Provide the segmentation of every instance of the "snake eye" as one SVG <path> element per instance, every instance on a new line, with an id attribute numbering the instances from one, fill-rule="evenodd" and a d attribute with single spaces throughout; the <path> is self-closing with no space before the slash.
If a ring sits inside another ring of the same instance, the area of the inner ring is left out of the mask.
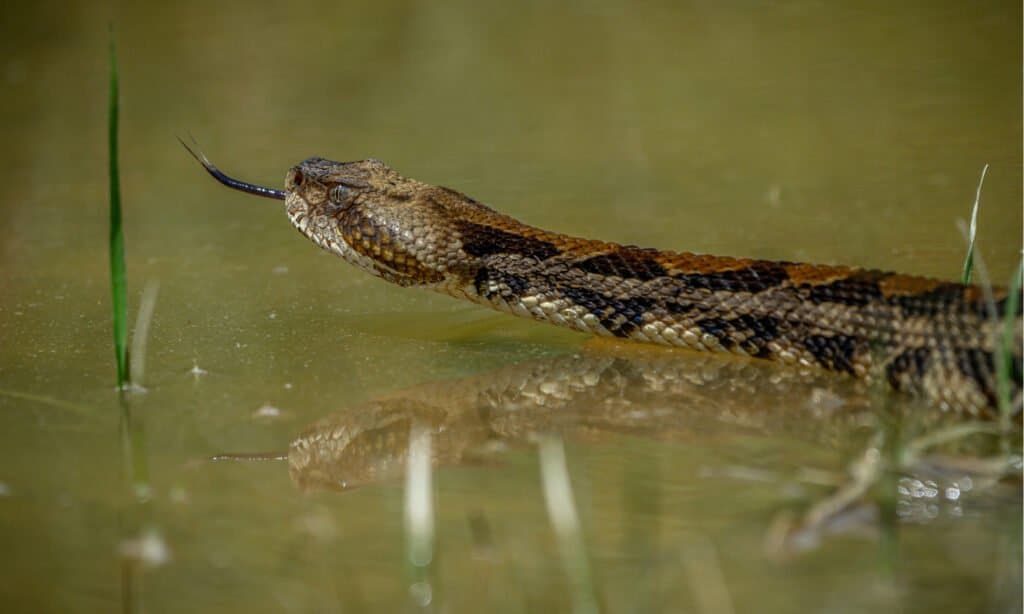
<path id="1" fill-rule="evenodd" d="M 302 172 L 298 170 L 295 170 L 292 177 L 292 184 L 297 187 L 301 186 L 304 180 L 304 177 Z"/>
<path id="2" fill-rule="evenodd" d="M 330 200 L 337 203 L 343 203 L 349 195 L 351 191 L 348 187 L 342 184 L 338 184 L 331 188 L 329 194 Z"/>

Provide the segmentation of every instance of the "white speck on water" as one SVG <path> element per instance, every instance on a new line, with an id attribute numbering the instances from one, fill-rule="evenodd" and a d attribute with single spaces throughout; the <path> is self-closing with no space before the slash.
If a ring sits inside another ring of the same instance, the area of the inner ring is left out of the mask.
<path id="1" fill-rule="evenodd" d="M 418 606 L 423 607 L 429 606 L 432 601 L 432 588 L 431 583 L 424 581 L 411 584 L 409 588 L 410 595 L 413 600 Z"/>
<path id="2" fill-rule="evenodd" d="M 193 377 L 198 378 L 208 374 L 208 371 L 199 367 L 197 363 L 194 362 L 192 367 L 189 372 Z"/>
<path id="3" fill-rule="evenodd" d="M 138 561 L 150 567 L 156 567 L 167 563 L 170 559 L 170 552 L 166 543 L 160 534 L 150 529 L 137 538 L 123 541 L 119 548 L 121 556 Z"/>
<path id="4" fill-rule="evenodd" d="M 258 418 L 276 418 L 281 416 L 281 410 L 269 404 L 265 404 L 254 412 L 254 416 Z"/>
<path id="5" fill-rule="evenodd" d="M 138 483 L 134 485 L 134 490 L 137 501 L 142 502 L 152 501 L 153 493 L 151 486 L 146 483 Z"/>
<path id="6" fill-rule="evenodd" d="M 953 501 L 957 500 L 960 495 L 960 489 L 954 485 L 945 489 L 945 495 L 946 499 Z"/>
<path id="7" fill-rule="evenodd" d="M 284 383 L 284 387 L 286 390 L 290 390 L 293 388 L 293 384 L 289 382 Z"/>
<path id="8" fill-rule="evenodd" d="M 286 274 L 290 271 L 289 270 L 287 266 L 279 265 L 281 266 L 277 266 L 272 269 L 272 273 L 277 274 Z"/>
<path id="9" fill-rule="evenodd" d="M 9 496 L 11 493 L 10 487 L 4 482 L 0 482 L 0 497 Z"/>
<path id="10" fill-rule="evenodd" d="M 277 313 L 272 311 L 268 314 L 268 318 L 272 320 L 275 320 L 277 317 Z"/>

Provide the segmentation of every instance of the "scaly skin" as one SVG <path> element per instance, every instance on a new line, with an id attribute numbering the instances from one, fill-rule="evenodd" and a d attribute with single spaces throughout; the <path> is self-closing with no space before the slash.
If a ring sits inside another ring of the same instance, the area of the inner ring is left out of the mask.
<path id="1" fill-rule="evenodd" d="M 996 349 L 1002 332 L 1007 291 L 994 287 L 991 302 L 979 287 L 921 277 L 846 267 L 721 257 L 647 249 L 573 237 L 528 226 L 453 190 L 405 178 L 377 159 L 343 163 L 313 157 L 288 170 L 284 192 L 255 187 L 226 177 L 200 154 L 196 156 L 219 181 L 235 188 L 283 199 L 291 223 L 316 244 L 368 272 L 398 285 L 424 287 L 510 313 L 598 335 L 747 356 L 821 368 L 862 378 L 882 377 L 894 390 L 923 396 L 941 408 L 991 417 L 997 405 Z M 1015 321 L 1010 389 L 1015 409 L 1021 405 L 1021 319 Z"/>

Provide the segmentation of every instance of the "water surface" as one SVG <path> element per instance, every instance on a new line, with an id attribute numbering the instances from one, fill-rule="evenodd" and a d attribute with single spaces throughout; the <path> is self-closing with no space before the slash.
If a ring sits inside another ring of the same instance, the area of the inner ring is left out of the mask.
<path id="1" fill-rule="evenodd" d="M 222 169 L 249 180 L 279 186 L 288 167 L 313 154 L 344 161 L 377 156 L 409 176 L 458 189 L 536 226 L 625 243 L 719 254 L 860 265 L 955 279 L 965 250 L 955 220 L 968 218 L 982 165 L 991 164 L 982 194 L 979 247 L 992 280 L 1008 280 L 1021 250 L 1021 9 L 1019 3 L 879 2 L 853 7 L 799 0 L 735 8 L 719 3 L 367 2 L 264 9 L 247 3 L 25 5 L 5 19 L 0 75 L 5 137 L 0 252 L 0 543 L 6 553 L 0 599 L 25 611 L 109 611 L 124 604 L 149 611 L 370 611 L 420 607 L 452 611 L 567 610 L 588 593 L 607 611 L 703 611 L 1020 610 L 1020 482 L 990 483 L 986 467 L 938 461 L 885 477 L 817 531 L 801 531 L 810 512 L 841 490 L 871 454 L 894 454 L 944 424 L 927 408 L 832 378 L 718 357 L 629 350 L 372 280 L 306 242 L 290 228 L 278 204 L 225 190 L 208 179 L 173 139 L 190 130 Z M 132 394 L 126 422 L 114 393 L 106 245 L 106 23 L 116 29 L 122 77 L 122 174 L 132 311 L 147 280 L 160 283 L 141 394 Z M 433 441 L 436 551 L 425 571 L 408 564 L 403 462 L 414 427 Z M 545 502 L 536 438 L 549 436 L 564 445 L 589 583 L 575 589 Z M 124 545 L 143 529 L 157 535 L 152 568 L 131 563 Z M 995 442 L 978 436 L 942 450 L 947 458 L 990 454 Z M 302 448 L 341 425 L 356 435 L 353 448 Z M 278 453 L 279 461 L 209 462 L 215 454 Z M 303 461 L 303 449 L 323 452 L 319 466 Z"/>

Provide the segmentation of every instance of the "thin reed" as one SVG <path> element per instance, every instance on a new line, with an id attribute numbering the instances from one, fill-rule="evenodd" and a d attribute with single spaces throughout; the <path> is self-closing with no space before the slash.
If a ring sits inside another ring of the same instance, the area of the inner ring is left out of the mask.
<path id="1" fill-rule="evenodd" d="M 982 171 L 976 191 L 975 200 L 973 205 L 968 235 L 968 246 L 963 268 L 962 273 L 962 283 L 966 285 L 970 284 L 972 276 L 975 242 L 977 231 L 977 219 L 980 201 L 980 196 L 984 181 L 989 165 L 985 164 Z"/>
<path id="2" fill-rule="evenodd" d="M 117 367 L 117 385 L 121 390 L 130 382 L 127 352 L 127 312 L 125 252 L 122 222 L 118 156 L 119 95 L 116 49 L 111 31 L 110 40 L 110 70 L 108 123 L 109 179 L 109 242 L 114 341 Z"/>

